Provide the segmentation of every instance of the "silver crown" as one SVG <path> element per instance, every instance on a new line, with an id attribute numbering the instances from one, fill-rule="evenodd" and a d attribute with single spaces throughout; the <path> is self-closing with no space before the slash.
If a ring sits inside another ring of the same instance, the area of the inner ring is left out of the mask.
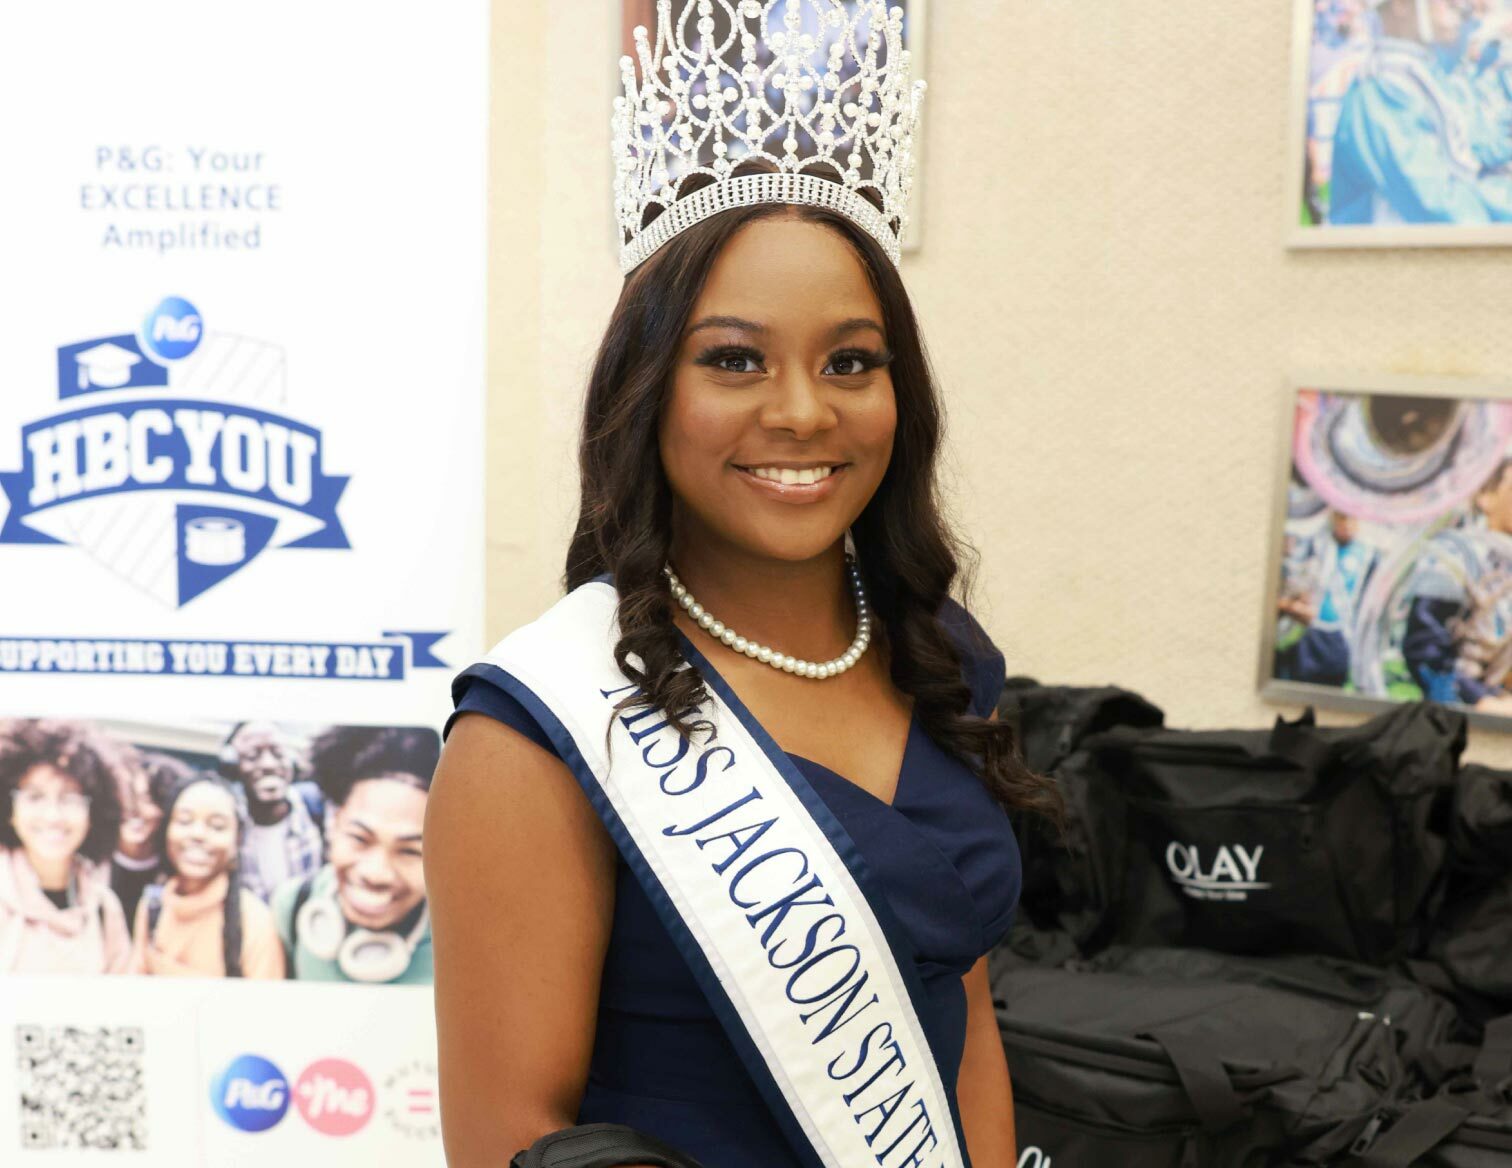
<path id="1" fill-rule="evenodd" d="M 762 203 L 794 203 L 827 207 L 858 223 L 898 262 L 914 168 L 912 142 L 925 86 L 911 81 L 910 55 L 902 46 L 903 11 L 876 0 L 685 0 L 675 21 L 672 0 L 658 0 L 655 49 L 644 26 L 634 30 L 641 77 L 629 55 L 620 59 L 626 96 L 615 98 L 613 151 L 616 162 L 616 212 L 622 235 L 621 268 L 627 274 L 679 232 L 723 210 Z M 748 162 L 760 166 L 762 173 L 733 174 Z M 646 223 L 652 207 L 661 211 Z"/>

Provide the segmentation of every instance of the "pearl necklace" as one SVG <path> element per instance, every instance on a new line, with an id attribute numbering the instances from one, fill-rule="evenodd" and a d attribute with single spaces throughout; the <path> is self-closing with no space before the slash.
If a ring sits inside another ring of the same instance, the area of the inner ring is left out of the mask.
<path id="1" fill-rule="evenodd" d="M 827 662 L 817 663 L 789 656 L 740 635 L 704 609 L 681 582 L 669 565 L 664 569 L 673 597 L 703 629 L 726 645 L 747 656 L 767 664 L 775 669 L 812 679 L 825 679 L 839 675 L 854 666 L 870 645 L 871 619 L 859 570 L 853 557 L 847 554 L 845 561 L 857 614 L 857 633 L 850 647 L 840 656 Z"/>

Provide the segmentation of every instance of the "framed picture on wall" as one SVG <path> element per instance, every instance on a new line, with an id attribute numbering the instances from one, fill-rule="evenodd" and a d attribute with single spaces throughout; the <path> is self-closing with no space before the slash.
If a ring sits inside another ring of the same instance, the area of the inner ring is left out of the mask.
<path id="1" fill-rule="evenodd" d="M 888 0 L 888 8 L 903 9 L 903 43 L 911 56 L 913 77 L 927 79 L 926 37 L 928 0 Z M 916 167 L 910 200 L 909 221 L 901 243 L 905 252 L 919 248 L 921 232 L 925 142 L 929 133 L 930 114 L 927 98 L 921 132 L 914 138 L 913 149 Z M 648 28 L 653 46 L 655 42 L 657 0 L 620 0 L 620 54 L 638 60 L 633 33 L 637 26 Z M 829 0 L 820 5 L 811 0 L 757 0 L 773 28 L 781 28 L 789 5 L 801 14 L 804 30 L 824 36 L 820 21 L 821 7 L 828 7 Z M 715 22 L 714 38 L 721 43 L 730 36 L 730 27 L 739 10 L 741 0 L 714 0 L 712 15 Z M 689 0 L 672 0 L 672 17 L 675 22 L 683 13 L 697 9 Z M 771 49 L 762 45 L 757 63 L 768 72 L 773 63 Z M 767 83 L 771 102 L 780 109 L 782 102 L 781 91 L 769 78 Z M 844 7 L 853 12 L 862 6 L 860 0 L 843 0 Z M 740 49 L 737 43 L 730 52 L 731 59 L 740 60 Z M 746 27 L 757 29 L 757 21 L 746 20 Z"/>
<path id="2" fill-rule="evenodd" d="M 1506 245 L 1512 242 L 1512 0 L 1294 0 L 1292 91 L 1285 214 L 1290 244 L 1301 247 Z"/>
<path id="3" fill-rule="evenodd" d="M 1314 377 L 1293 386 L 1273 523 L 1260 656 L 1260 687 L 1264 698 L 1368 709 L 1405 701 L 1434 700 L 1465 710 L 1474 721 L 1512 729 L 1512 386 L 1433 379 Z"/>

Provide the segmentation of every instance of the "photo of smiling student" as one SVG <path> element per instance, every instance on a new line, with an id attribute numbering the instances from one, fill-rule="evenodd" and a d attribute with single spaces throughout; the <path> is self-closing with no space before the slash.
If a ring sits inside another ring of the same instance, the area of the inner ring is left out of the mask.
<path id="1" fill-rule="evenodd" d="M 270 721 L 241 722 L 231 730 L 219 756 L 222 775 L 240 785 L 249 820 L 242 842 L 241 875 L 245 887 L 265 902 L 284 881 L 314 873 L 324 861 L 324 801 L 316 784 L 300 779 L 296 746 L 285 728 Z"/>
<path id="2" fill-rule="evenodd" d="M 142 751 L 131 746 L 122 764 L 122 817 L 117 844 L 111 860 L 110 884 L 120 901 L 126 920 L 133 921 L 143 890 L 161 875 L 164 859 L 158 850 L 164 805 L 173 789 L 192 775 L 193 769 L 174 756 L 154 751 Z"/>
<path id="3" fill-rule="evenodd" d="M 164 804 L 156 851 L 164 857 L 167 874 L 164 882 L 147 887 L 138 906 L 133 929 L 132 971 L 150 975 L 282 979 L 285 973 L 284 955 L 269 909 L 240 883 L 238 856 L 245 829 L 237 790 L 229 781 L 208 772 L 197 772 L 174 788 Z"/>
<path id="4" fill-rule="evenodd" d="M 314 875 L 285 883 L 273 897 L 273 911 L 289 958 L 291 974 L 298 979 L 376 983 L 429 984 L 434 980 L 430 925 L 422 861 L 421 838 L 428 793 L 440 750 L 439 736 L 430 729 L 341 726 L 328 729 L 310 742 L 310 767 L 327 801 L 337 808 L 331 822 L 328 863 Z"/>
<path id="5" fill-rule="evenodd" d="M 131 944 L 122 907 L 109 884 L 109 860 L 117 844 L 121 815 L 119 782 L 113 746 L 79 723 L 57 720 L 0 720 L 0 924 L 0 973 L 62 973 L 91 974 L 127 972 Z"/>

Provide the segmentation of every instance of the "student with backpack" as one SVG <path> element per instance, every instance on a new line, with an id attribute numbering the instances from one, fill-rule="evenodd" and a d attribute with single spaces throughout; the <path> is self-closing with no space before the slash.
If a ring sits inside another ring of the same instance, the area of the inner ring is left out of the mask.
<path id="1" fill-rule="evenodd" d="M 132 959 L 132 972 L 156 975 L 280 979 L 285 975 L 284 953 L 269 909 L 241 884 L 238 859 L 245 827 L 236 790 L 225 778 L 198 771 L 171 792 L 160 829 L 159 854 L 164 855 L 169 874 L 164 882 L 147 887 L 137 908 Z"/>

